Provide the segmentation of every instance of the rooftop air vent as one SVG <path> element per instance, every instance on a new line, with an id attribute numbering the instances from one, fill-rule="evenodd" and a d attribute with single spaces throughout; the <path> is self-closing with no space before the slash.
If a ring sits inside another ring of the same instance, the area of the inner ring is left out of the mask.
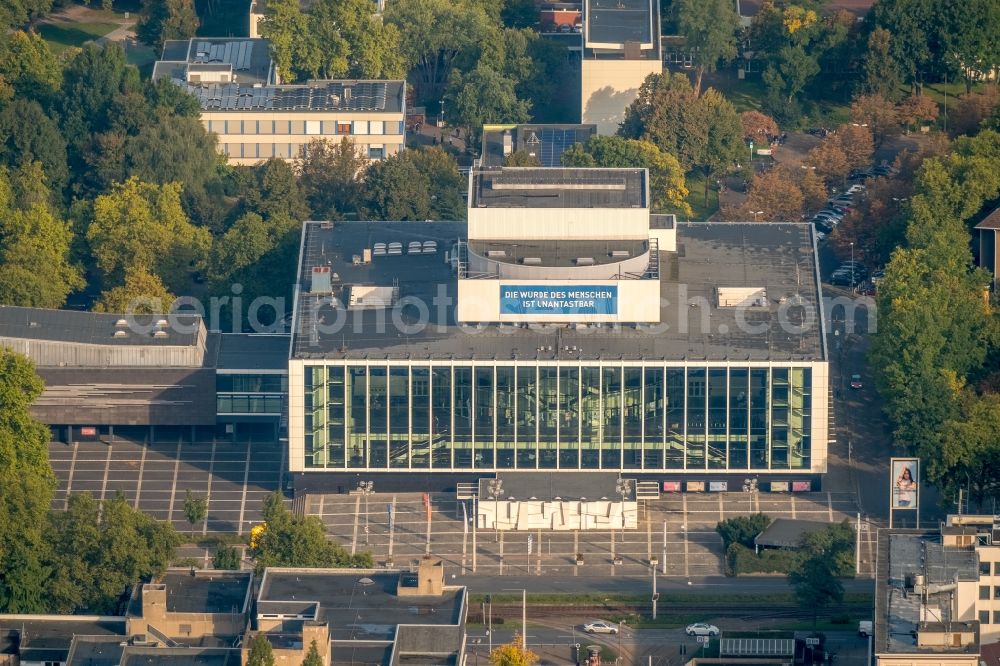
<path id="1" fill-rule="evenodd" d="M 166 319 L 160 319 L 156 321 L 155 326 L 158 328 L 163 328 L 167 327 L 168 323 Z"/>
<path id="2" fill-rule="evenodd" d="M 159 330 L 154 332 L 153 337 L 159 339 L 163 339 L 168 337 L 168 333 L 167 332 L 162 330 Z"/>
<path id="3" fill-rule="evenodd" d="M 113 337 L 116 338 L 124 338 L 128 337 L 128 335 L 126 331 L 122 330 L 119 330 L 114 332 Z"/>
<path id="4" fill-rule="evenodd" d="M 506 252 L 503 250 L 488 250 L 487 253 L 487 257 L 494 258 L 502 258 L 506 256 Z"/>
<path id="5" fill-rule="evenodd" d="M 127 326 L 129 322 L 125 319 L 119 319 L 115 322 L 115 326 L 118 328 L 123 328 Z"/>
<path id="6" fill-rule="evenodd" d="M 630 256 L 630 252 L 627 250 L 612 250 L 609 255 L 614 258 L 626 258 Z"/>
<path id="7" fill-rule="evenodd" d="M 575 264 L 578 266 L 589 266 L 595 264 L 594 258 L 590 257 L 580 257 L 575 259 Z"/>
<path id="8" fill-rule="evenodd" d="M 542 263 L 541 258 L 537 257 L 525 257 L 521 260 L 523 265 L 539 265 Z"/>

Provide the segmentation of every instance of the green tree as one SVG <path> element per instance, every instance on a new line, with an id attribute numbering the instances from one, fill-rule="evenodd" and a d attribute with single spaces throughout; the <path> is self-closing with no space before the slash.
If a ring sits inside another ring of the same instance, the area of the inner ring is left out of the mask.
<path id="1" fill-rule="evenodd" d="M 704 204 L 707 208 L 709 180 L 733 168 L 736 162 L 741 159 L 745 146 L 742 139 L 743 129 L 741 120 L 733 105 L 720 93 L 709 87 L 698 101 L 698 109 L 705 119 L 707 130 L 705 149 L 696 162 L 704 174 Z"/>
<path id="2" fill-rule="evenodd" d="M 897 63 L 892 54 L 892 34 L 884 28 L 876 27 L 868 37 L 867 50 L 864 56 L 864 77 L 862 85 L 862 90 L 865 94 L 876 95 L 885 99 L 894 100 L 898 97 L 901 80 Z"/>
<path id="3" fill-rule="evenodd" d="M 317 644 L 314 639 L 311 643 L 305 659 L 304 659 L 301 666 L 323 666 L 323 659 L 321 658 Z"/>
<path id="4" fill-rule="evenodd" d="M 642 139 L 652 142 L 663 151 L 675 156 L 685 170 L 690 170 L 698 163 L 707 148 L 708 134 L 707 119 L 701 111 L 696 95 L 687 76 L 679 73 L 665 73 L 661 75 L 649 75 L 640 88 L 637 98 L 627 109 L 619 134 L 627 138 Z"/>
<path id="5" fill-rule="evenodd" d="M 674 0 L 672 7 L 674 16 L 679 34 L 685 37 L 687 46 L 697 50 L 697 60 L 694 89 L 696 95 L 700 93 L 704 73 L 714 71 L 720 61 L 726 63 L 737 57 L 737 34 L 740 28 L 739 17 L 735 10 L 735 5 L 728 0 Z"/>
<path id="6" fill-rule="evenodd" d="M 102 292 L 93 309 L 97 312 L 128 314 L 161 314 L 169 312 L 175 296 L 169 292 L 157 275 L 150 273 L 147 268 L 140 266 L 133 266 L 126 269 L 123 283 Z"/>
<path id="7" fill-rule="evenodd" d="M 39 100 L 46 100 L 58 90 L 62 80 L 62 69 L 57 58 L 52 52 L 45 41 L 36 32 L 15 31 L 0 41 L 0 78 L 12 86 L 18 96 Z"/>
<path id="8" fill-rule="evenodd" d="M 310 74 L 324 78 L 331 78 L 348 76 L 352 78 L 403 78 L 405 74 L 405 63 L 399 48 L 400 36 L 397 27 L 383 22 L 373 15 L 371 3 L 366 0 L 319 0 L 311 5 L 308 12 L 311 39 L 316 39 L 318 52 L 318 68 Z"/>
<path id="9" fill-rule="evenodd" d="M 30 360 L 7 349 L 0 349 L 0 610 L 6 613 L 40 613 L 45 611 L 46 570 L 44 560 L 49 552 L 49 544 L 44 531 L 46 520 L 56 483 L 48 458 L 49 430 L 29 414 L 30 405 L 42 394 L 44 387 Z"/>
<path id="10" fill-rule="evenodd" d="M 0 4 L 0 25 L 7 27 L 13 27 L 22 26 L 30 19 L 47 13 L 52 8 L 53 0 L 7 0 Z"/>
<path id="11" fill-rule="evenodd" d="M 765 70 L 762 77 L 769 94 L 774 98 L 774 103 L 792 104 L 804 89 L 810 80 L 820 72 L 820 68 L 817 58 L 809 54 L 802 45 L 791 45 L 782 48 L 772 62 Z"/>
<path id="12" fill-rule="evenodd" d="M 220 544 L 213 558 L 213 568 L 220 570 L 239 570 L 241 566 L 241 560 L 240 551 L 235 547 L 224 544 Z"/>
<path id="13" fill-rule="evenodd" d="M 855 563 L 856 534 L 850 522 L 845 519 L 839 523 L 831 523 L 822 529 L 809 532 L 803 535 L 800 548 L 808 556 L 827 556 L 832 563 L 834 573 L 839 576 L 848 577 L 853 577 L 856 571 Z"/>
<path id="14" fill-rule="evenodd" d="M 37 102 L 24 99 L 16 99 L 0 109 L 0 163 L 17 168 L 33 162 L 40 163 L 47 179 L 47 185 L 56 192 L 60 192 L 68 180 L 67 154 L 66 143 L 56 124 L 43 110 Z"/>
<path id="15" fill-rule="evenodd" d="M 458 219 L 465 213 L 461 201 L 461 193 L 464 182 L 459 175 L 456 160 L 439 148 L 420 150 L 404 150 L 385 159 L 371 163 L 366 170 L 365 183 L 366 198 L 365 211 L 369 219 L 394 220 Z"/>
<path id="16" fill-rule="evenodd" d="M 250 548 L 250 554 L 254 561 L 258 574 L 268 567 L 281 567 L 370 568 L 372 564 L 371 553 L 351 555 L 341 546 L 328 540 L 325 528 L 321 520 L 314 516 L 299 517 L 292 514 L 284 504 L 283 498 L 278 491 L 265 497 L 263 511 L 265 526 L 263 533 Z"/>
<path id="17" fill-rule="evenodd" d="M 53 607 L 65 612 L 85 610 L 98 614 L 106 614 L 114 609 L 125 590 L 137 581 L 161 574 L 172 560 L 180 539 L 173 527 L 137 510 L 120 494 L 99 504 L 88 494 L 76 494 L 69 497 L 67 511 L 53 514 L 50 538 L 54 551 L 53 567 L 59 574 L 61 595 L 52 602 Z"/>
<path id="18" fill-rule="evenodd" d="M 297 177 L 296 168 L 281 158 L 271 158 L 252 167 L 241 167 L 241 169 L 249 169 L 247 182 L 241 186 L 239 194 L 244 208 L 267 219 L 275 217 L 289 217 L 300 222 L 310 217 L 310 211 L 302 178 Z"/>
<path id="19" fill-rule="evenodd" d="M 493 649 L 489 656 L 491 666 L 533 666 L 539 662 L 539 656 L 525 646 L 523 638 L 519 633 L 515 632 L 513 639 L 510 643 L 501 645 Z"/>
<path id="20" fill-rule="evenodd" d="M 208 502 L 207 498 L 194 495 L 190 489 L 187 488 L 183 505 L 183 512 L 189 523 L 193 527 L 206 519 L 208 510 Z"/>
<path id="21" fill-rule="evenodd" d="M 319 68 L 321 57 L 317 40 L 310 31 L 308 16 L 301 11 L 299 0 L 268 0 L 265 7 L 265 12 L 259 28 L 260 35 L 268 40 L 272 57 L 282 82 L 289 83 L 296 81 L 298 70 L 313 71 Z"/>
<path id="22" fill-rule="evenodd" d="M 143 0 L 142 7 L 142 15 L 137 28 L 137 34 L 140 40 L 159 49 L 165 40 L 187 39 L 194 36 L 199 26 L 199 21 L 194 4 L 194 0 Z"/>
<path id="23" fill-rule="evenodd" d="M 481 62 L 475 69 L 467 74 L 456 71 L 452 73 L 445 96 L 445 101 L 449 123 L 465 128 L 473 146 L 478 146 L 484 124 L 507 123 L 522 123 L 529 119 L 530 104 L 526 101 L 518 99 L 515 89 L 516 81 L 496 70 L 488 64 Z"/>
<path id="24" fill-rule="evenodd" d="M 923 83 L 927 75 L 934 76 L 942 70 L 939 53 L 941 25 L 943 17 L 939 12 L 942 5 L 934 0 L 879 0 L 866 15 L 866 28 L 872 31 L 880 28 L 886 30 L 891 37 L 890 51 L 897 67 L 907 83 L 915 88 Z"/>
<path id="25" fill-rule="evenodd" d="M 815 626 L 819 612 L 825 608 L 843 601 L 844 590 L 836 572 L 836 564 L 831 556 L 826 553 L 812 554 L 805 559 L 794 569 L 788 573 L 789 583 L 793 586 L 796 599 L 801 607 L 811 611 Z"/>
<path id="26" fill-rule="evenodd" d="M 275 666 L 275 661 L 272 646 L 264 633 L 257 633 L 252 640 L 250 644 L 249 653 L 246 662 L 247 666 Z"/>
<path id="27" fill-rule="evenodd" d="M 653 209 L 658 212 L 677 212 L 690 216 L 692 210 L 685 200 L 688 194 L 683 170 L 676 158 L 665 152 L 649 141 L 629 139 L 618 136 L 594 136 L 589 139 L 586 145 L 576 149 L 564 156 L 564 163 L 568 166 L 596 166 L 608 168 L 645 168 L 649 170 L 650 188 Z M 582 150 L 590 159 L 579 157 Z"/>
<path id="28" fill-rule="evenodd" d="M 124 183 L 115 184 L 109 193 L 99 196 L 93 203 L 92 219 L 85 233 L 98 268 L 107 283 L 120 283 L 129 269 L 142 268 L 158 276 L 169 286 L 184 286 L 190 272 L 199 268 L 203 263 L 210 244 L 210 236 L 206 229 L 194 227 L 188 220 L 180 203 L 180 186 L 175 183 L 158 186 L 130 178 Z"/>
<path id="29" fill-rule="evenodd" d="M 969 501 L 981 510 L 1000 497 L 1000 483 L 995 472 L 1000 461 L 1000 394 L 989 393 L 979 396 L 968 390 L 962 400 L 963 405 L 957 418 L 944 422 L 939 453 L 926 461 L 927 477 L 938 484 L 947 498 L 957 497 L 959 487 L 970 493 Z"/>
<path id="30" fill-rule="evenodd" d="M 37 203 L 24 210 L 0 210 L 0 303 L 32 307 L 57 308 L 64 304 L 68 295 L 84 286 L 82 271 L 71 260 L 72 231 L 67 223 L 55 216 L 47 204 Z"/>
<path id="31" fill-rule="evenodd" d="M 368 161 L 361 153 L 353 141 L 346 136 L 338 143 L 323 139 L 314 139 L 303 148 L 295 164 L 299 185 L 308 203 L 313 219 L 328 220 L 338 220 L 357 213 L 362 203 L 364 188 L 362 177 Z"/>
<path id="32" fill-rule="evenodd" d="M 767 528 L 771 522 L 771 518 L 764 514 L 759 513 L 748 516 L 740 516 L 720 521 L 715 528 L 722 539 L 726 548 L 733 544 L 739 544 L 749 548 L 754 548 L 754 539 Z"/>
<path id="33" fill-rule="evenodd" d="M 213 280 L 221 284 L 240 276 L 243 272 L 258 265 L 261 259 L 280 245 L 288 234 L 296 234 L 300 229 L 300 223 L 286 216 L 280 215 L 267 219 L 251 212 L 240 217 L 213 245 L 210 266 L 210 273 Z"/>
<path id="34" fill-rule="evenodd" d="M 970 93 L 973 84 L 993 75 L 1000 67 L 1000 43 L 997 39 L 997 32 L 1000 27 L 1000 5 L 994 0 L 967 0 L 960 3 L 946 3 L 943 8 L 945 30 L 942 40 L 944 48 L 940 55 L 950 71 L 962 77 L 966 86 L 966 93 Z"/>
<path id="35" fill-rule="evenodd" d="M 520 149 L 511 153 L 504 158 L 503 165 L 507 167 L 540 167 L 542 162 L 533 154 L 524 149 Z"/>
<path id="36" fill-rule="evenodd" d="M 418 97 L 426 104 L 439 99 L 450 74 L 456 69 L 459 73 L 473 69 L 484 47 L 499 38 L 497 29 L 481 4 L 467 0 L 396 0 L 387 4 L 384 14 L 385 23 L 396 27 L 400 35 L 400 51 L 408 68 L 412 73 L 410 79 L 418 90 Z"/>

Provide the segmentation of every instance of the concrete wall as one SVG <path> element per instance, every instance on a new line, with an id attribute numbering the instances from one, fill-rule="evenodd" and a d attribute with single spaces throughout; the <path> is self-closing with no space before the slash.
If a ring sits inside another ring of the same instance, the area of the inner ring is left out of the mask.
<path id="1" fill-rule="evenodd" d="M 304 361 L 291 359 L 289 363 L 288 440 L 289 451 L 288 460 L 290 472 L 300 472 L 305 471 L 304 434 Z"/>
<path id="2" fill-rule="evenodd" d="M 649 235 L 649 208 L 596 208 L 592 209 L 570 208 L 501 208 L 471 207 L 468 211 L 468 239 L 473 240 L 552 240 L 563 241 L 567 239 L 584 240 L 647 239 Z"/>
<path id="3" fill-rule="evenodd" d="M 613 135 L 624 118 L 626 107 L 638 97 L 639 88 L 649 74 L 662 72 L 661 61 L 657 58 L 644 60 L 605 59 L 587 58 L 582 59 L 581 102 L 581 123 L 597 123 L 597 132 L 602 135 Z"/>
<path id="4" fill-rule="evenodd" d="M 978 654 L 948 655 L 930 653 L 932 654 L 892 655 L 878 655 L 876 660 L 877 666 L 979 666 Z"/>
<path id="5" fill-rule="evenodd" d="M 481 499 L 478 504 L 477 523 L 479 529 L 520 530 L 542 529 L 555 531 L 636 529 L 638 525 L 638 511 L 636 502 L 627 502 L 602 500 L 588 501 L 548 501 L 538 500 L 514 501 Z"/>

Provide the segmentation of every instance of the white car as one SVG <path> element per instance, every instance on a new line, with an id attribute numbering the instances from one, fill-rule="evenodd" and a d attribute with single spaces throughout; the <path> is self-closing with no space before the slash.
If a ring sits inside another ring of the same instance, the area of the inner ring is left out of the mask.
<path id="1" fill-rule="evenodd" d="M 720 631 L 718 627 L 714 625 L 703 623 L 694 623 L 686 627 L 685 632 L 688 636 L 707 636 L 714 637 L 719 635 Z"/>
<path id="2" fill-rule="evenodd" d="M 862 191 L 867 188 L 862 184 L 853 184 L 848 188 L 847 193 L 850 194 L 854 194 Z"/>
<path id="3" fill-rule="evenodd" d="M 585 624 L 583 628 L 586 633 L 605 633 L 614 635 L 618 633 L 618 627 L 615 625 L 601 621 Z"/>

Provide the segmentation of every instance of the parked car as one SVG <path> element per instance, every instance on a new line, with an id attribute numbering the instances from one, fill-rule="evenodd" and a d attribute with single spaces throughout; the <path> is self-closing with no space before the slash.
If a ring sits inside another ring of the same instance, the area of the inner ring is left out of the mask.
<path id="1" fill-rule="evenodd" d="M 705 623 L 694 623 L 686 627 L 685 632 L 688 636 L 718 636 L 720 632 L 719 628 L 717 626 Z"/>
<path id="2" fill-rule="evenodd" d="M 865 190 L 866 186 L 859 183 L 855 183 L 850 186 L 847 191 L 848 194 L 854 194 Z"/>
<path id="3" fill-rule="evenodd" d="M 872 284 L 876 285 L 884 279 L 885 275 L 884 270 L 877 270 L 872 273 L 871 278 Z"/>
<path id="4" fill-rule="evenodd" d="M 816 215 L 824 215 L 836 218 L 837 219 L 842 219 L 844 216 L 844 214 L 832 208 L 826 208 L 819 211 Z"/>
<path id="5" fill-rule="evenodd" d="M 863 388 L 863 383 L 860 374 L 851 374 L 850 387 L 856 390 Z"/>
<path id="6" fill-rule="evenodd" d="M 823 220 L 813 220 L 813 224 L 817 231 L 827 235 L 831 233 L 833 229 L 833 225 Z"/>
<path id="7" fill-rule="evenodd" d="M 588 624 L 585 624 L 583 628 L 586 633 L 605 633 L 614 635 L 618 633 L 618 628 L 616 625 L 603 621 L 599 621 Z"/>
<path id="8" fill-rule="evenodd" d="M 873 168 L 872 171 L 873 174 L 879 176 L 885 176 L 895 173 L 891 166 L 885 165 L 880 165 Z"/>

